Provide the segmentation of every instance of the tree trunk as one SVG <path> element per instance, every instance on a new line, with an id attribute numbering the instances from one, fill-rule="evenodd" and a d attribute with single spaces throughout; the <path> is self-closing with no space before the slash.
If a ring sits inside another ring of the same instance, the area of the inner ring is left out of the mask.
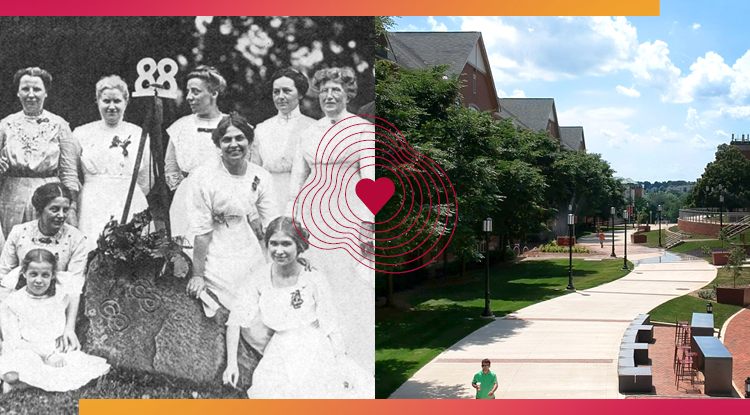
<path id="1" fill-rule="evenodd" d="M 506 237 L 505 239 L 505 234 L 501 234 L 500 237 L 500 247 L 499 245 L 500 253 L 500 260 L 501 262 L 505 262 L 506 258 L 506 250 L 505 247 L 504 249 Z"/>
<path id="2" fill-rule="evenodd" d="M 393 284 L 393 274 L 391 273 L 387 273 L 387 289 L 386 302 L 386 306 L 393 306 L 394 304 L 393 293 L 394 289 Z"/>

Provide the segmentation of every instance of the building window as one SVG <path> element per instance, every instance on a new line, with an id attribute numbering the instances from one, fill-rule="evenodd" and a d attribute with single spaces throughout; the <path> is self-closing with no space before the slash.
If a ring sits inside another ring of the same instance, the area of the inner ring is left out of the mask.
<path id="1" fill-rule="evenodd" d="M 476 94 L 477 90 L 476 86 L 477 84 L 477 78 L 476 74 L 473 74 L 473 93 Z"/>

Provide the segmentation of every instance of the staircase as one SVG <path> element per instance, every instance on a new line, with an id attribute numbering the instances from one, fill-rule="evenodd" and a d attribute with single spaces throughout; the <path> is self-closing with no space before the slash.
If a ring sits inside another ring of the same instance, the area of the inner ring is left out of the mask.
<path id="1" fill-rule="evenodd" d="M 684 242 L 684 240 L 686 237 L 683 232 L 679 231 L 677 232 L 673 232 L 668 229 L 666 231 L 665 250 L 678 245 Z"/>
<path id="2" fill-rule="evenodd" d="M 736 222 L 733 222 L 724 227 L 727 231 L 730 238 L 749 228 L 750 228 L 750 215 L 746 215 L 740 220 Z"/>

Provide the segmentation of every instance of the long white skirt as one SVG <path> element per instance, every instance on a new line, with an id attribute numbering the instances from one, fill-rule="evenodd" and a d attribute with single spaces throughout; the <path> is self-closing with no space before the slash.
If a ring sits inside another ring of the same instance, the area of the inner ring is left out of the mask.
<path id="1" fill-rule="evenodd" d="M 0 373 L 17 372 L 20 380 L 28 385 L 52 392 L 62 392 L 75 390 L 85 385 L 90 381 L 107 373 L 111 366 L 102 358 L 86 354 L 80 351 L 73 351 L 61 354 L 66 363 L 63 367 L 55 367 L 45 364 L 40 356 L 29 350 L 5 350 L 0 358 Z"/>

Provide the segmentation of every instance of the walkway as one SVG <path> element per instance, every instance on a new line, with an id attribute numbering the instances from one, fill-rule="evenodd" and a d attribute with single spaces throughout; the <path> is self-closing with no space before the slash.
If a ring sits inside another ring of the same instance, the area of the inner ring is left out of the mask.
<path id="1" fill-rule="evenodd" d="M 463 339 L 436 357 L 392 394 L 390 398 L 472 398 L 474 394 L 470 382 L 472 375 L 480 369 L 480 360 L 489 358 L 499 381 L 497 398 L 619 398 L 617 368 L 620 341 L 624 331 L 638 314 L 645 313 L 664 302 L 699 288 L 711 281 L 715 277 L 716 269 L 703 260 L 672 263 L 641 263 L 628 275 L 616 281 L 587 290 L 573 293 L 527 307 L 483 327 Z M 659 255 L 659 251 L 640 248 L 639 257 Z M 629 243 L 628 249 L 631 260 L 631 247 Z"/>
<path id="2" fill-rule="evenodd" d="M 727 325 L 723 340 L 725 345 L 733 357 L 733 380 L 735 385 L 740 391 L 744 391 L 745 385 L 745 381 L 750 375 L 750 310 L 744 309 L 737 314 L 733 316 Z"/>

